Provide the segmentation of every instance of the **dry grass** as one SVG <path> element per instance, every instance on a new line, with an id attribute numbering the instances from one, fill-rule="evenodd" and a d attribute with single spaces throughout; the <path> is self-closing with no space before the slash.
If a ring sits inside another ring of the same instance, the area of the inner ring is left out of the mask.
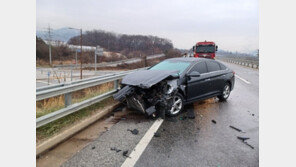
<path id="1" fill-rule="evenodd" d="M 94 104 L 90 106 L 80 110 L 72 114 L 66 116 L 62 118 L 36 129 L 36 142 L 38 143 L 43 141 L 60 132 L 66 129 L 77 122 L 81 121 L 81 120 L 94 114 L 97 112 L 99 112 L 98 110 L 103 108 L 109 104 L 115 103 L 114 102 L 113 98 L 110 97 L 110 98 L 104 100 L 98 103 Z"/>
<path id="2" fill-rule="evenodd" d="M 50 123 L 37 129 L 36 130 L 37 143 L 44 140 L 59 132 L 69 126 L 86 117 L 90 116 L 105 106 L 114 102 L 113 98 L 109 97 L 111 98 L 106 99 L 101 102 L 92 105 L 60 119 Z M 104 84 L 85 89 L 72 93 L 72 104 L 80 102 L 85 100 L 99 95 L 114 89 L 114 82 L 109 82 Z M 58 110 L 64 108 L 64 95 L 43 100 L 36 102 L 36 118 Z"/>
<path id="3" fill-rule="evenodd" d="M 72 104 L 80 102 L 85 100 L 99 95 L 109 91 L 113 89 L 114 88 L 114 84 L 113 82 L 110 82 L 103 84 L 89 88 L 88 88 L 72 93 Z M 58 110 L 64 108 L 64 96 L 62 95 L 60 96 L 59 96 L 43 100 L 39 101 L 36 102 L 36 118 L 40 117 L 47 114 Z"/>
<path id="4" fill-rule="evenodd" d="M 110 82 L 96 86 L 81 90 L 81 91 L 74 92 L 72 95 L 72 102 L 75 103 L 80 102 L 87 99 L 94 97 L 107 92 L 112 90 L 113 88 L 114 90 L 114 82 Z"/>

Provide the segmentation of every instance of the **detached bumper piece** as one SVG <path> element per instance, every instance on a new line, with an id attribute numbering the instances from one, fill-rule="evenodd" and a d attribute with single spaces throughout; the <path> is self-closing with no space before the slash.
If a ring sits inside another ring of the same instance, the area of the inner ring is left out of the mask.
<path id="1" fill-rule="evenodd" d="M 136 89 L 130 86 L 126 86 L 121 89 L 115 94 L 113 96 L 114 99 L 119 101 L 122 102 L 124 101 L 127 96 L 133 94 L 135 90 Z"/>

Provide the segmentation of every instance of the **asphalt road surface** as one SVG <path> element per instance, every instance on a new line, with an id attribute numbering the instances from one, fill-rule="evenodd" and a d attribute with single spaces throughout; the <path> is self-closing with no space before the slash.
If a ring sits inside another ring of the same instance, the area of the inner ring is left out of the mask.
<path id="1" fill-rule="evenodd" d="M 110 129 L 101 135 L 95 140 L 68 160 L 62 166 L 139 166 L 211 166 L 215 167 L 234 166 L 259 166 L 259 70 L 223 62 L 225 64 L 236 72 L 236 79 L 235 86 L 227 102 L 220 102 L 215 98 L 199 102 L 193 103 L 195 119 L 186 118 L 188 112 L 184 112 L 177 117 L 164 119 L 164 121 L 147 119 L 142 115 L 133 112 L 127 115 Z M 237 136 L 251 138 L 245 141 L 250 145 L 248 145 L 237 138 Z M 138 129 L 139 133 L 135 135 L 128 130 Z M 241 132 L 237 131 L 229 127 L 230 125 L 243 131 Z M 125 157 L 123 154 L 124 151 L 128 151 Z M 158 135 L 153 136 L 156 131 Z"/>

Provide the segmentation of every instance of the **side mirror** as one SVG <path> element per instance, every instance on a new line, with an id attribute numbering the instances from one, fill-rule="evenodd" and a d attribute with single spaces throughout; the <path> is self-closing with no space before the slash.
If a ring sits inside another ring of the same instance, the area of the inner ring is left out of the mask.
<path id="1" fill-rule="evenodd" d="M 200 73 L 196 71 L 194 71 L 189 74 L 187 74 L 187 76 L 192 77 L 200 77 Z"/>
<path id="2" fill-rule="evenodd" d="M 193 53 L 195 50 L 195 46 L 193 46 L 192 49 Z"/>
<path id="3" fill-rule="evenodd" d="M 216 46 L 216 51 L 218 51 L 218 46 Z"/>

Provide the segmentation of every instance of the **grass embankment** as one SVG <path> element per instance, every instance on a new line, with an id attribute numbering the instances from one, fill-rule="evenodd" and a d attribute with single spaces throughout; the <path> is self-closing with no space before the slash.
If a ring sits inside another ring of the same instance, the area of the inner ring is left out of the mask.
<path id="1" fill-rule="evenodd" d="M 60 119 L 36 129 L 37 142 L 53 135 L 70 125 L 86 117 L 91 115 L 97 111 L 97 110 L 102 108 L 109 104 L 114 102 L 113 98 L 109 98 L 83 109 Z M 89 88 L 85 89 L 72 93 L 72 104 L 80 102 L 85 100 L 99 95 L 112 90 L 114 86 L 113 82 L 108 83 Z M 64 96 L 59 96 L 52 98 L 43 100 L 36 102 L 36 118 L 37 118 L 50 113 L 58 110 L 64 108 Z"/>

